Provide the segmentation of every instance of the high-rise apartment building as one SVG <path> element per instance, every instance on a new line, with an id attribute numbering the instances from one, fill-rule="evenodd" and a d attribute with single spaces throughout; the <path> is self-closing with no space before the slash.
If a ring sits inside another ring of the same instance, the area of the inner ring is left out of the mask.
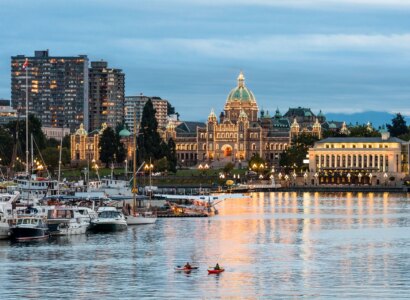
<path id="1" fill-rule="evenodd" d="M 105 122 L 110 127 L 115 128 L 116 125 L 123 122 L 124 118 L 124 108 L 125 86 L 125 76 L 121 69 L 108 68 L 107 62 L 103 61 L 98 61 L 92 62 L 89 71 L 89 131 L 100 129 Z"/>
<path id="2" fill-rule="evenodd" d="M 44 51 L 35 51 L 34 56 L 30 57 L 23 55 L 19 55 L 11 57 L 11 99 L 13 108 L 17 109 L 21 115 L 26 113 L 26 71 L 28 76 L 28 108 L 29 112 L 34 114 L 41 119 L 43 126 L 50 127 L 65 127 L 68 125 L 72 132 L 82 123 L 88 128 L 88 117 L 83 113 L 88 111 L 88 59 L 86 55 L 72 56 L 50 56 L 48 50 Z M 23 67 L 27 58 L 28 64 L 26 70 Z"/>
<path id="3" fill-rule="evenodd" d="M 133 132 L 134 113 L 135 111 L 137 124 L 141 122 L 142 115 L 144 107 L 148 100 L 152 101 L 154 109 L 156 110 L 156 117 L 158 124 L 158 129 L 165 129 L 167 122 L 167 116 L 168 112 L 167 109 L 168 105 L 168 101 L 160 98 L 161 97 L 150 97 L 141 95 L 139 96 L 125 96 L 125 122 L 130 131 Z"/>

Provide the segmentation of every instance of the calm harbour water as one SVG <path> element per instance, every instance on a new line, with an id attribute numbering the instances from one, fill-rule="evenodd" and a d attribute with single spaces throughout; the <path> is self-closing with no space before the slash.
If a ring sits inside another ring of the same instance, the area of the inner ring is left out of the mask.
<path id="1" fill-rule="evenodd" d="M 114 299 L 167 298 L 171 299 L 262 298 L 321 299 L 346 298 L 369 299 L 406 298 L 410 297 L 410 195 L 380 194 L 339 194 L 253 193 L 251 199 L 232 199 L 219 204 L 220 215 L 211 218 L 185 219 L 158 219 L 157 224 L 129 228 L 126 232 L 110 234 L 94 234 L 56 239 L 46 242 L 31 244 L 12 244 L 7 241 L 0 241 L 0 299 Z M 201 268 L 189 274 L 174 272 L 174 266 L 184 264 L 188 260 Z M 217 262 L 227 270 L 219 276 L 207 275 L 206 268 Z"/>

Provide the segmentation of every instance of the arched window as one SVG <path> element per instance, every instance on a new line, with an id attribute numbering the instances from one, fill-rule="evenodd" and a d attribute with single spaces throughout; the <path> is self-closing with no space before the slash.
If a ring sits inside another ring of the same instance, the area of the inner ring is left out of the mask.
<path id="1" fill-rule="evenodd" d="M 254 142 L 252 145 L 252 150 L 256 150 L 256 144 Z"/>

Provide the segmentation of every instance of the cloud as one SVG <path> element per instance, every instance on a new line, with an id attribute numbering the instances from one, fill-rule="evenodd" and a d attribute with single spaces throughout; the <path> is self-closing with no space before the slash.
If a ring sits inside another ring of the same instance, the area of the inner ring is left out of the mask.
<path id="1" fill-rule="evenodd" d="M 188 4 L 192 4 L 208 6 L 226 6 L 230 5 L 235 6 L 239 5 L 246 6 L 263 6 L 282 7 L 305 8 L 316 8 L 320 9 L 336 7 L 341 8 L 348 7 L 352 7 L 381 8 L 399 9 L 404 8 L 410 8 L 410 1 L 406 0 L 220 0 L 216 1 L 204 0 L 176 0 L 173 2 Z"/>
<path id="2" fill-rule="evenodd" d="M 247 37 L 224 39 L 207 38 L 205 39 L 191 38 L 187 39 L 179 38 L 153 39 L 137 39 L 127 38 L 118 40 L 116 45 L 122 48 L 126 48 L 130 51 L 147 51 L 151 53 L 158 53 L 173 51 L 224 58 L 225 57 L 241 59 L 242 58 L 248 58 L 255 59 L 265 57 L 294 57 L 295 54 L 310 54 L 343 51 L 359 52 L 382 53 L 389 52 L 397 54 L 408 55 L 410 48 L 410 33 L 405 34 L 377 35 L 355 34 L 351 35 L 347 34 L 324 34 L 302 35 L 282 35 L 255 37 Z"/>

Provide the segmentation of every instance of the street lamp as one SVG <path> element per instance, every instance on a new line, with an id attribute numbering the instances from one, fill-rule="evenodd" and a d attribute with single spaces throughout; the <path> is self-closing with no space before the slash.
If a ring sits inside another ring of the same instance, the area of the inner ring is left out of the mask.
<path id="1" fill-rule="evenodd" d="M 372 178 L 373 176 L 371 172 L 369 175 L 369 184 L 372 185 Z"/>
<path id="2" fill-rule="evenodd" d="M 128 166 L 128 162 L 126 158 L 124 162 L 125 162 L 125 171 L 124 169 L 125 173 L 125 177 L 127 180 Z"/>
<path id="3" fill-rule="evenodd" d="M 350 185 L 351 175 L 350 173 L 349 173 L 347 174 L 348 182 Z"/>
<path id="4" fill-rule="evenodd" d="M 296 176 L 296 171 L 294 171 L 293 175 L 292 173 L 294 183 L 294 187 L 296 184 L 296 180 L 297 174 Z"/>
<path id="5" fill-rule="evenodd" d="M 387 186 L 387 182 L 388 174 L 386 173 L 385 172 L 383 176 L 385 180 L 385 186 Z"/>
<path id="6" fill-rule="evenodd" d="M 305 172 L 303 176 L 304 178 L 304 183 L 306 187 L 307 184 L 307 179 L 308 175 L 306 171 Z"/>
<path id="7" fill-rule="evenodd" d="M 318 178 L 319 176 L 317 172 L 314 174 L 314 175 L 316 182 L 317 186 L 318 184 Z"/>
<path id="8" fill-rule="evenodd" d="M 284 178 L 286 182 L 286 185 L 288 185 L 288 183 L 289 177 L 287 173 Z"/>
<path id="9" fill-rule="evenodd" d="M 360 172 L 358 175 L 358 180 L 360 184 L 362 176 L 362 175 Z"/>

